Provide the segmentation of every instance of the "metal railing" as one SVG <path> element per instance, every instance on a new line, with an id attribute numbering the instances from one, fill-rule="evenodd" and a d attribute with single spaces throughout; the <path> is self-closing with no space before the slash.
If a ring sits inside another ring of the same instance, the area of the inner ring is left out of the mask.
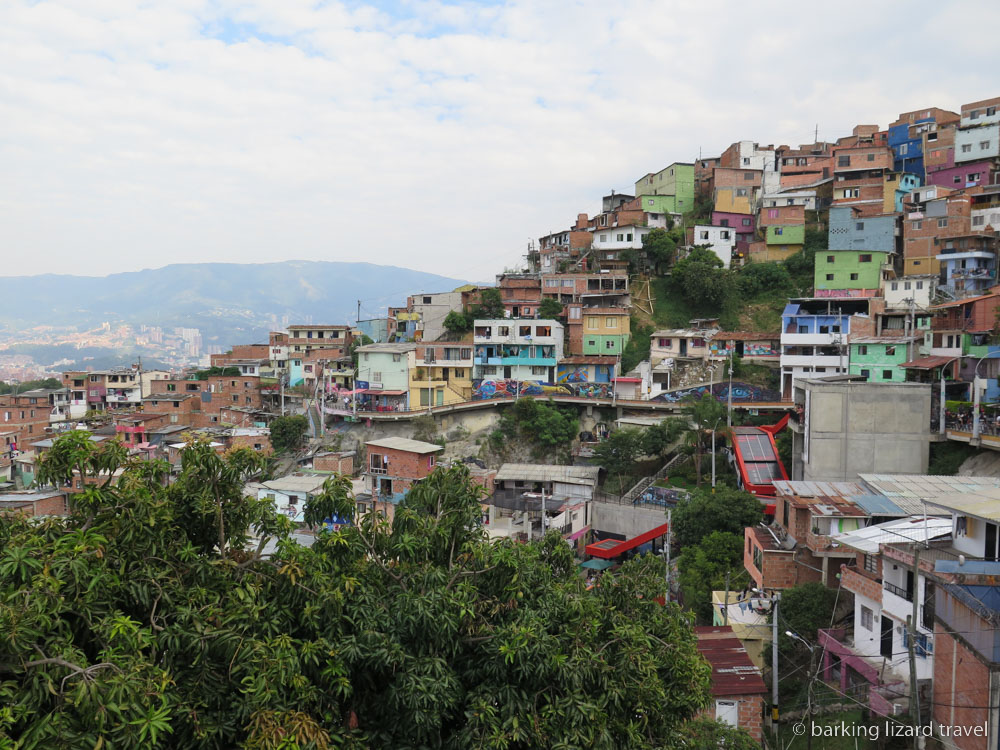
<path id="1" fill-rule="evenodd" d="M 883 586 L 885 590 L 910 602 L 913 602 L 913 592 L 898 586 L 887 581 L 883 581 Z"/>

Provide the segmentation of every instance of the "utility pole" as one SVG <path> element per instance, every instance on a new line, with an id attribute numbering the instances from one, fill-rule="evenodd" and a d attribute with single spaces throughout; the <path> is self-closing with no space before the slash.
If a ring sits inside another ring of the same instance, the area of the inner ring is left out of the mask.
<path id="1" fill-rule="evenodd" d="M 545 492 L 544 485 L 542 485 L 541 490 L 541 532 L 543 540 L 545 536 L 546 530 L 546 513 Z"/>
<path id="2" fill-rule="evenodd" d="M 910 676 L 910 693 L 911 715 L 913 719 L 914 727 L 920 727 L 920 714 L 919 697 L 917 687 L 916 656 L 915 648 L 916 644 L 919 603 L 919 569 L 920 545 L 914 545 L 913 576 L 912 605 L 912 613 L 907 619 L 907 627 L 909 634 L 908 652 Z M 919 729 L 914 734 L 914 750 L 918 749 Z"/>
<path id="3" fill-rule="evenodd" d="M 727 428 L 732 428 L 732 388 L 733 374 L 734 350 L 730 350 L 729 379 L 728 401 L 727 408 Z"/>
<path id="4" fill-rule="evenodd" d="M 772 728 L 776 738 L 778 733 L 779 719 L 778 667 L 778 625 L 780 596 L 780 592 L 776 592 L 772 597 L 772 672 L 771 676 L 772 684 Z"/>
<path id="5" fill-rule="evenodd" d="M 725 579 L 725 596 L 723 605 L 724 619 L 724 626 L 728 626 L 729 620 L 728 615 L 730 584 L 730 571 L 727 569 Z"/>
<path id="6" fill-rule="evenodd" d="M 665 577 L 666 587 L 665 602 L 669 602 L 671 597 L 670 578 L 671 553 L 672 531 L 672 510 L 668 508 L 667 515 L 667 522 L 668 528 L 667 533 L 665 553 Z"/>
<path id="7" fill-rule="evenodd" d="M 285 416 L 285 402 L 284 395 L 285 377 L 282 373 L 279 377 L 280 399 L 280 408 L 281 416 Z"/>

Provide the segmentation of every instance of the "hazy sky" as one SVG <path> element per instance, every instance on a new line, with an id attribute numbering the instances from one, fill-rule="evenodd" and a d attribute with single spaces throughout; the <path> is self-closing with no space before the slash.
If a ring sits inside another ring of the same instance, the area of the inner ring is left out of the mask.
<path id="1" fill-rule="evenodd" d="M 811 141 L 817 123 L 820 138 L 835 139 L 860 121 L 885 126 L 900 112 L 934 105 L 956 110 L 964 102 L 1000 95 L 995 34 L 1000 25 L 1000 2 L 941 3 L 667 2 L 663 0 L 486 3 L 399 1 L 389 3 L 226 0 L 61 0 L 57 2 L 2 0 L 0 9 L 0 275 L 58 272 L 93 275 L 195 261 L 356 260 L 415 267 L 473 280 L 489 279 L 524 253 L 529 239 L 568 226 L 579 211 L 593 214 L 607 191 L 630 192 L 636 178 L 674 162 L 717 154 L 734 140 L 797 144 Z"/>

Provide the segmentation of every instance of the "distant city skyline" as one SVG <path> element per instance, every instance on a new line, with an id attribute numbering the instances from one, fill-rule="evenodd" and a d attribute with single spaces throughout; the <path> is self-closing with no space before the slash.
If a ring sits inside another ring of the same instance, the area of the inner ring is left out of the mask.
<path id="1" fill-rule="evenodd" d="M 1000 7 L 988 2 L 909 4 L 902 16 L 896 4 L 847 2 L 817 12 L 797 2 L 684 4 L 637 0 L 606 4 L 392 2 L 383 4 L 193 0 L 153 6 L 63 0 L 4 3 L 0 9 L 0 91 L 0 232 L 5 259 L 0 276 L 51 273 L 98 275 L 191 262 L 267 262 L 287 259 L 369 261 L 481 281 L 518 262 L 532 240 L 570 225 L 578 212 L 594 214 L 608 191 L 630 193 L 635 180 L 672 162 L 716 155 L 735 140 L 794 145 L 846 135 L 858 122 L 887 126 L 900 112 L 935 106 L 957 111 L 962 103 L 999 95 L 992 64 Z M 959 58 L 932 54 L 947 38 L 962 39 Z"/>

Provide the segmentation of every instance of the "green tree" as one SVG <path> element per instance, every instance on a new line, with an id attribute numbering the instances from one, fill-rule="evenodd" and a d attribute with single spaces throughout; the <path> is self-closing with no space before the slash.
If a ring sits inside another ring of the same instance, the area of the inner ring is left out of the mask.
<path id="1" fill-rule="evenodd" d="M 524 398 L 516 401 L 501 417 L 498 432 L 503 436 L 510 438 L 518 437 L 525 441 L 532 443 L 539 449 L 550 450 L 568 445 L 576 437 L 578 430 L 578 417 L 575 409 L 558 407 L 551 401 L 541 401 L 531 398 Z"/>
<path id="2" fill-rule="evenodd" d="M 640 318 L 633 314 L 630 318 L 630 328 L 631 334 L 622 354 L 620 369 L 622 373 L 630 372 L 643 361 L 649 358 L 651 343 L 651 336 L 653 332 L 653 327 L 647 324 L 642 323 Z"/>
<path id="3" fill-rule="evenodd" d="M 616 478 L 619 494 L 624 490 L 624 480 L 630 475 L 635 464 L 645 453 L 644 431 L 637 428 L 623 428 L 613 432 L 594 448 L 594 462 L 606 470 L 608 474 Z"/>
<path id="4" fill-rule="evenodd" d="M 480 293 L 480 303 L 474 307 L 472 311 L 474 319 L 500 319 L 504 317 L 505 310 L 499 288 L 483 288 Z"/>
<path id="5" fill-rule="evenodd" d="M 382 748 L 558 747 L 675 749 L 699 747 L 700 730 L 687 724 L 709 701 L 709 668 L 699 656 L 689 617 L 674 605 L 662 606 L 662 563 L 639 557 L 585 589 L 569 547 L 554 531 L 536 542 L 488 541 L 481 526 L 481 490 L 464 466 L 438 469 L 411 490 L 390 521 L 371 511 L 338 531 L 319 530 L 311 548 L 298 545 L 291 536 L 291 523 L 268 502 L 245 497 L 227 477 L 243 474 L 245 461 L 196 449 L 183 459 L 178 489 L 164 485 L 166 464 L 130 458 L 120 445 L 94 446 L 67 436 L 41 462 L 40 471 L 57 482 L 84 470 L 88 489 L 74 496 L 68 517 L 39 520 L 0 514 L 0 746 L 82 748 Z M 219 481 L 215 496 L 246 520 L 257 538 L 249 540 L 240 520 L 225 529 L 221 547 L 201 544 L 203 519 L 191 524 L 181 517 L 202 502 L 200 484 Z M 347 481 L 335 477 L 304 509 L 310 524 L 354 511 Z"/>
<path id="6" fill-rule="evenodd" d="M 0 394 L 6 394 L 14 392 L 23 393 L 31 390 L 40 389 L 56 389 L 64 387 L 60 380 L 51 377 L 43 379 L 24 381 L 15 386 L 5 382 L 0 382 Z"/>
<path id="7" fill-rule="evenodd" d="M 832 621 L 837 600 L 837 592 L 816 581 L 796 586 L 783 592 L 779 609 L 781 625 L 779 639 L 779 648 L 793 650 L 799 647 L 806 649 L 801 644 L 785 635 L 785 631 L 790 630 L 813 644 L 818 643 L 818 629 L 830 627 Z"/>
<path id="8" fill-rule="evenodd" d="M 692 492 L 689 498 L 679 502 L 673 513 L 673 539 L 682 548 L 698 544 L 702 539 L 713 531 L 723 531 L 739 535 L 742 539 L 745 528 L 759 524 L 763 518 L 763 507 L 758 499 L 748 492 L 720 486 L 714 494 L 707 488 Z"/>
<path id="9" fill-rule="evenodd" d="M 738 287 L 744 299 L 752 300 L 765 295 L 786 294 L 791 290 L 793 285 L 792 278 L 786 266 L 780 263 L 770 262 L 759 263 L 750 262 L 736 272 L 736 279 Z"/>
<path id="10" fill-rule="evenodd" d="M 671 287 L 691 306 L 697 309 L 719 310 L 725 300 L 736 292 L 732 273 L 724 268 L 722 260 L 706 247 L 697 246 L 691 249 L 688 254 L 674 265 L 671 274 Z"/>
<path id="11" fill-rule="evenodd" d="M 448 313 L 443 322 L 443 327 L 451 333 L 459 334 L 466 333 L 472 330 L 474 324 L 474 320 L 469 314 L 459 311 L 453 310 Z"/>
<path id="12" fill-rule="evenodd" d="M 701 539 L 697 544 L 684 548 L 678 561 L 679 581 L 685 606 L 696 613 L 701 623 L 712 623 L 712 591 L 724 589 L 726 573 L 730 573 L 730 586 L 741 588 L 747 578 L 743 563 L 743 535 L 725 531 L 713 531 Z"/>
<path id="13" fill-rule="evenodd" d="M 655 274 L 660 274 L 673 263 L 676 255 L 677 241 L 672 232 L 661 228 L 653 228 L 643 239 L 643 249 L 649 266 Z"/>
<path id="14" fill-rule="evenodd" d="M 542 299 L 538 309 L 538 317 L 545 319 L 552 319 L 557 318 L 563 314 L 563 304 L 554 298 L 546 297 Z"/>
<path id="15" fill-rule="evenodd" d="M 699 398 L 692 396 L 685 399 L 681 411 L 681 417 L 689 426 L 684 440 L 692 450 L 696 475 L 696 482 L 700 487 L 701 481 L 701 464 L 703 455 L 710 444 L 712 431 L 719 432 L 719 426 L 725 421 L 726 409 L 714 396 L 706 392 Z"/>
<path id="16" fill-rule="evenodd" d="M 273 419 L 269 425 L 271 442 L 275 451 L 279 453 L 296 450 L 301 447 L 309 427 L 309 422 L 306 416 L 299 414 L 280 416 Z"/>
<path id="17" fill-rule="evenodd" d="M 370 344 L 375 343 L 370 337 L 363 333 L 358 337 L 353 339 L 348 348 L 348 352 L 352 359 L 352 365 L 356 373 L 358 366 L 358 356 L 357 349 L 363 346 Z"/>

